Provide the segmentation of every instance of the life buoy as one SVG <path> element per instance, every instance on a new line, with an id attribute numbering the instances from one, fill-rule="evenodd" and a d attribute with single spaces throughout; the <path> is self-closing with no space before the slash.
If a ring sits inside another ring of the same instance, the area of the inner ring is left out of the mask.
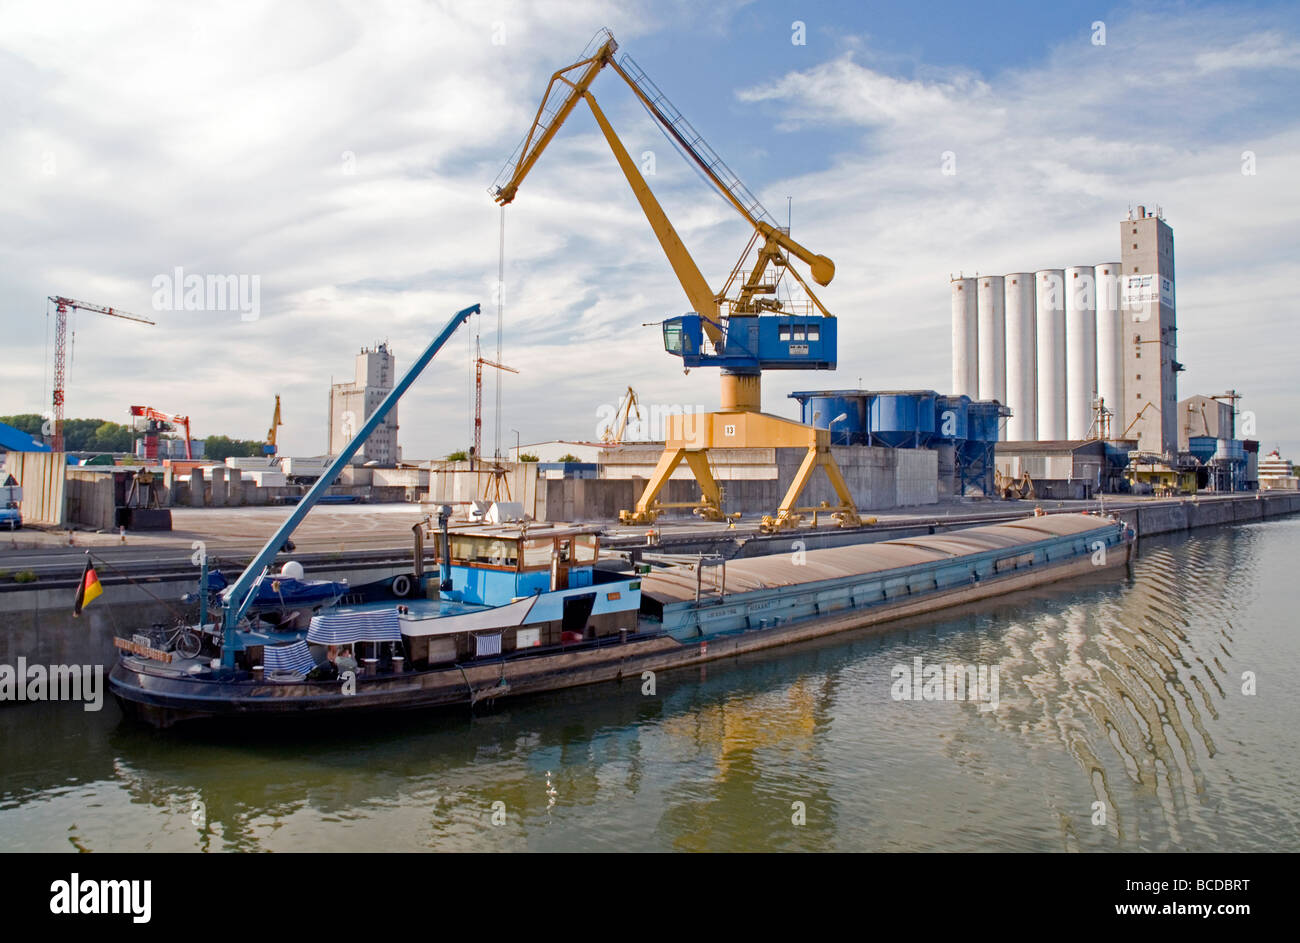
<path id="1" fill-rule="evenodd" d="M 392 585 L 392 591 L 394 595 L 400 598 L 405 598 L 410 594 L 412 587 L 410 576 L 403 574 L 394 578 Z"/>

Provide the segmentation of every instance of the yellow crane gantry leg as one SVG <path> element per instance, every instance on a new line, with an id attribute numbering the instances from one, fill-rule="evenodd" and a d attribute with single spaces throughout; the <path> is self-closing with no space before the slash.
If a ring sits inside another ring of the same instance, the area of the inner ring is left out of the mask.
<path id="1" fill-rule="evenodd" d="M 731 411 L 669 417 L 665 449 L 634 510 L 620 512 L 620 521 L 629 524 L 653 523 L 663 511 L 673 508 L 691 508 L 703 519 L 720 521 L 740 517 L 723 512 L 721 489 L 709 466 L 710 450 L 805 448 L 804 459 L 786 491 L 775 516 L 765 515 L 759 528 L 766 533 L 795 528 L 807 513 L 827 513 L 842 526 L 858 526 L 862 523 L 851 494 L 830 449 L 830 432 L 793 421 L 753 411 Z M 701 489 L 700 499 L 694 503 L 658 502 L 658 497 L 682 461 L 688 465 Z M 798 506 L 798 501 L 820 467 L 824 471 L 838 497 L 838 506 L 825 502 L 815 507 Z"/>

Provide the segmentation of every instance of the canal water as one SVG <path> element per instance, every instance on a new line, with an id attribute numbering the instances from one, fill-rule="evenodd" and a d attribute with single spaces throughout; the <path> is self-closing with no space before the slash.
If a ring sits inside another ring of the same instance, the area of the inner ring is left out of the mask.
<path id="1" fill-rule="evenodd" d="M 1300 848 L 1300 690 L 1296 611 L 1300 518 L 1146 539 L 1128 577 L 1063 584 L 867 633 L 659 676 L 651 695 L 640 680 L 538 697 L 475 715 L 459 710 L 261 730 L 245 726 L 158 732 L 126 724 L 111 701 L 97 714 L 68 703 L 0 706 L 0 850 L 501 850 L 1294 851 Z M 971 701 L 897 700 L 897 676 L 924 664 L 996 667 L 999 700 L 992 710 Z"/>

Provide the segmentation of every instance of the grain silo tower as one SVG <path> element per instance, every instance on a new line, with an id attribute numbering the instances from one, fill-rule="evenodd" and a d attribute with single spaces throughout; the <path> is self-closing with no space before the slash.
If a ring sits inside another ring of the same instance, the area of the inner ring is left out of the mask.
<path id="1" fill-rule="evenodd" d="M 1007 439 L 1013 441 L 1031 441 L 1037 439 L 1036 294 L 1033 272 L 1018 272 L 1003 276 L 1004 288 L 1006 387 L 1006 405 L 1012 409 L 1012 415 L 1007 421 Z"/>
<path id="2" fill-rule="evenodd" d="M 1067 371 L 1067 439 L 1079 440 L 1088 438 L 1093 416 L 1093 402 L 1096 397 L 1097 350 L 1096 345 L 1096 306 L 1094 272 L 1093 266 L 1071 266 L 1064 270 Z"/>
<path id="3" fill-rule="evenodd" d="M 978 279 L 977 298 L 979 371 L 978 376 L 980 398 L 1006 404 L 1005 324 L 1004 293 L 1004 278 L 1000 276 L 983 276 Z"/>
<path id="4" fill-rule="evenodd" d="M 952 280 L 952 393 L 957 396 L 965 395 L 974 400 L 979 398 L 978 365 L 978 339 L 977 278 L 958 278 Z"/>
<path id="5" fill-rule="evenodd" d="M 1108 262 L 1095 265 L 1097 330 L 1097 392 L 1105 407 L 1111 411 L 1110 428 L 1111 438 L 1119 438 L 1126 427 L 1124 388 L 1124 354 L 1122 340 L 1124 326 L 1120 297 L 1120 262 Z"/>
<path id="6" fill-rule="evenodd" d="M 1038 439 L 1042 441 L 1067 439 L 1067 390 L 1066 335 L 1064 290 L 1064 271 L 1060 269 L 1049 269 L 1035 272 L 1036 299 L 1037 403 Z"/>

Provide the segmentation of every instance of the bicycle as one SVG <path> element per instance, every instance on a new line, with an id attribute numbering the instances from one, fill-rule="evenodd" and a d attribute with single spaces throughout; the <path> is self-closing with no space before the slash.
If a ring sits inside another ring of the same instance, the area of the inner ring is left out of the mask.
<path id="1" fill-rule="evenodd" d="M 203 642 L 201 634 L 192 626 L 179 620 L 170 627 L 162 623 L 155 623 L 151 629 L 151 637 L 159 649 L 165 651 L 173 650 L 183 658 L 191 659 L 196 657 L 201 653 Z"/>

